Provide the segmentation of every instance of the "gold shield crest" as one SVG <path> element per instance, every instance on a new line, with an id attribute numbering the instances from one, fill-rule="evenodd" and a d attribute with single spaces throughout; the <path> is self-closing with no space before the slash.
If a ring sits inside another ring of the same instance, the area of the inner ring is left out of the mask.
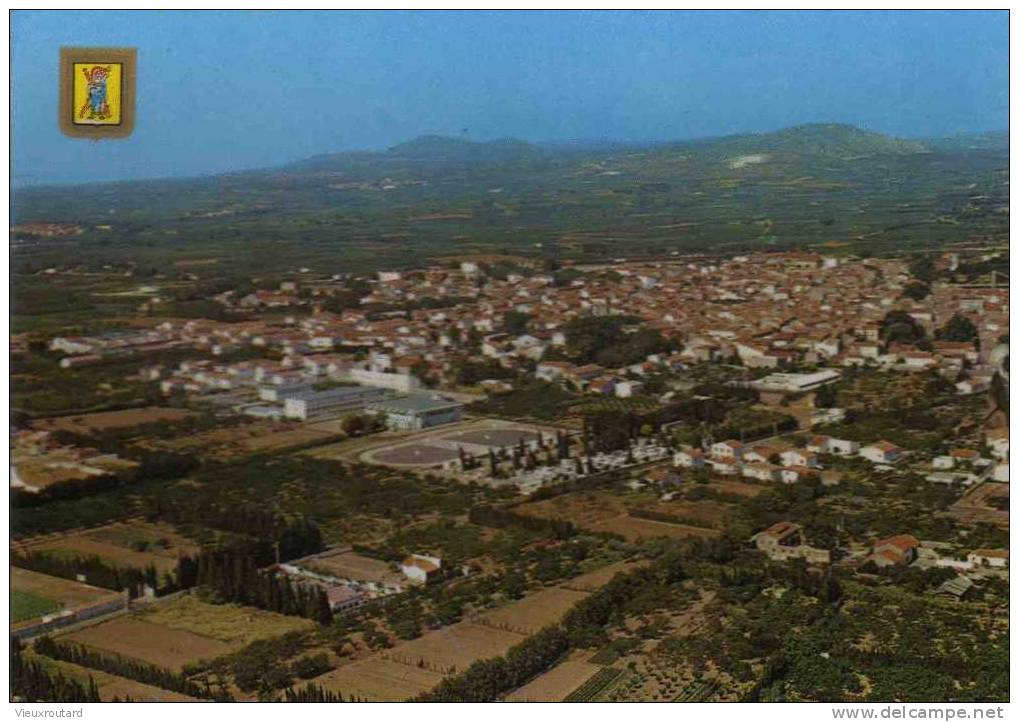
<path id="1" fill-rule="evenodd" d="M 136 50 L 131 48 L 62 48 L 60 56 L 60 127 L 65 134 L 74 137 L 98 139 L 127 137 L 134 129 L 136 92 Z"/>

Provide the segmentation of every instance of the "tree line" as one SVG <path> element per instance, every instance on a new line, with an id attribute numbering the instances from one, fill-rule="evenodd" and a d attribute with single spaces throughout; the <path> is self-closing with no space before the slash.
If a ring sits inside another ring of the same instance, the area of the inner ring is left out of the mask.
<path id="1" fill-rule="evenodd" d="M 204 686 L 190 680 L 181 673 L 164 668 L 117 656 L 108 655 L 71 643 L 59 642 L 48 636 L 42 636 L 35 641 L 34 648 L 36 652 L 51 658 L 98 670 L 192 697 L 217 701 L 234 701 L 228 692 L 221 687 L 213 689 L 207 682 Z"/>
<path id="2" fill-rule="evenodd" d="M 237 550 L 210 550 L 201 551 L 198 559 L 197 580 L 198 586 L 221 601 L 242 604 L 288 615 L 304 617 L 326 625 L 332 621 L 332 614 L 326 591 L 320 586 L 295 583 L 284 576 L 268 571 L 259 571 L 256 555 Z"/>
<path id="3" fill-rule="evenodd" d="M 12 701 L 39 702 L 101 702 L 95 680 L 90 676 L 86 684 L 67 677 L 59 672 L 50 672 L 40 663 L 24 659 L 22 654 L 24 647 L 21 641 L 15 638 L 11 641 L 10 670 L 10 693 Z"/>

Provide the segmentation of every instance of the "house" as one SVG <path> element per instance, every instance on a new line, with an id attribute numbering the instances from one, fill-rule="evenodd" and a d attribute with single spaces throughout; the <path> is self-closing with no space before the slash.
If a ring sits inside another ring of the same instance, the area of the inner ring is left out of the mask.
<path id="1" fill-rule="evenodd" d="M 975 549 L 967 555 L 967 561 L 971 563 L 974 567 L 986 567 L 1002 569 L 1007 569 L 1009 565 L 1009 551 L 1002 549 Z"/>
<path id="2" fill-rule="evenodd" d="M 963 575 L 959 575 L 943 582 L 935 591 L 935 594 L 949 596 L 960 599 L 974 586 L 974 582 L 969 578 Z"/>
<path id="3" fill-rule="evenodd" d="M 857 442 L 845 439 L 821 435 L 811 438 L 807 445 L 807 450 L 818 454 L 824 453 L 839 456 L 850 456 L 858 453 L 860 446 Z"/>
<path id="4" fill-rule="evenodd" d="M 811 451 L 796 449 L 790 449 L 779 454 L 782 465 L 793 467 L 799 466 L 811 468 L 819 466 L 816 454 Z"/>
<path id="5" fill-rule="evenodd" d="M 616 384 L 615 389 L 615 395 L 619 398 L 629 398 L 642 393 L 644 386 L 642 382 L 636 381 L 623 381 Z"/>
<path id="6" fill-rule="evenodd" d="M 727 440 L 715 443 L 711 447 L 711 455 L 720 458 L 732 458 L 739 461 L 742 457 L 744 446 L 741 442 L 733 440 Z"/>
<path id="7" fill-rule="evenodd" d="M 735 457 L 715 457 L 707 460 L 707 463 L 715 473 L 728 476 L 735 476 L 740 474 L 740 463 Z"/>
<path id="8" fill-rule="evenodd" d="M 911 535 L 897 535 L 885 539 L 879 540 L 873 545 L 872 552 L 868 559 L 873 562 L 879 567 L 885 567 L 895 565 L 908 565 L 916 559 L 920 541 Z"/>
<path id="9" fill-rule="evenodd" d="M 890 442 L 882 440 L 860 448 L 858 455 L 874 463 L 893 463 L 902 457 L 903 450 Z"/>
<path id="10" fill-rule="evenodd" d="M 702 468 L 705 464 L 703 452 L 699 449 L 694 448 L 692 449 L 675 451 L 673 458 L 673 464 L 678 467 L 685 468 Z"/>
<path id="11" fill-rule="evenodd" d="M 1002 461 L 1007 461 L 1009 453 L 1009 432 L 1007 428 L 989 430 L 986 433 L 986 443 L 990 450 L 992 456 Z"/>
<path id="12" fill-rule="evenodd" d="M 589 382 L 587 392 L 595 395 L 604 396 L 610 396 L 614 394 L 617 384 L 616 379 L 610 376 L 606 376 L 597 378 Z"/>
<path id="13" fill-rule="evenodd" d="M 643 478 L 648 482 L 656 485 L 662 488 L 674 488 L 680 486 L 682 480 L 680 475 L 672 469 L 663 466 L 661 467 L 656 467 L 646 472 Z"/>
<path id="14" fill-rule="evenodd" d="M 326 592 L 330 610 L 335 614 L 342 614 L 362 606 L 368 600 L 365 594 L 350 587 L 345 585 L 335 585 L 327 587 Z"/>
<path id="15" fill-rule="evenodd" d="M 981 458 L 978 452 L 974 450 L 961 448 L 956 448 L 949 451 L 949 456 L 954 460 L 956 464 L 960 464 L 971 465 L 977 463 Z"/>
<path id="16" fill-rule="evenodd" d="M 441 558 L 418 554 L 412 554 L 401 562 L 400 570 L 411 583 L 426 584 L 440 576 L 442 563 Z"/>
<path id="17" fill-rule="evenodd" d="M 766 554 L 770 559 L 780 561 L 797 558 L 803 559 L 811 563 L 830 563 L 830 551 L 812 547 L 805 542 L 800 525 L 787 521 L 780 521 L 750 538 L 756 548 Z"/>
<path id="18" fill-rule="evenodd" d="M 779 453 L 780 449 L 775 447 L 763 445 L 758 445 L 748 450 L 744 450 L 742 457 L 744 462 L 761 464 L 762 463 L 770 463 L 771 457 Z"/>
<path id="19" fill-rule="evenodd" d="M 775 481 L 778 470 L 775 466 L 769 463 L 754 462 L 745 464 L 742 468 L 742 476 L 746 478 L 751 478 L 763 481 Z"/>

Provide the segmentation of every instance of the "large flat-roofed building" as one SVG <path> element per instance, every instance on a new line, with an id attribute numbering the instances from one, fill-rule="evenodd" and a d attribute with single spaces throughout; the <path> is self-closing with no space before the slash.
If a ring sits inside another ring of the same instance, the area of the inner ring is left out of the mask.
<path id="1" fill-rule="evenodd" d="M 411 395 L 403 397 L 372 402 L 366 410 L 385 415 L 387 428 L 403 430 L 417 430 L 457 421 L 461 419 L 462 404 L 436 395 Z"/>
<path id="2" fill-rule="evenodd" d="M 385 394 L 385 389 L 357 386 L 344 386 L 318 391 L 308 389 L 284 399 L 284 416 L 291 419 L 308 420 L 336 417 L 362 408 L 372 402 L 380 400 Z"/>
<path id="3" fill-rule="evenodd" d="M 754 388 L 764 391 L 804 392 L 814 390 L 824 385 L 837 381 L 841 376 L 839 371 L 832 369 L 807 374 L 785 373 L 777 373 L 771 374 L 749 384 Z"/>

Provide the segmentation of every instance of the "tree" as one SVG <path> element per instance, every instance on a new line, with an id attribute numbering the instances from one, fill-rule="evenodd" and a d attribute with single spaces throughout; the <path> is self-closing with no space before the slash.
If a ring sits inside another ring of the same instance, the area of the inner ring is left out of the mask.
<path id="1" fill-rule="evenodd" d="M 503 319 L 503 325 L 506 332 L 512 335 L 521 335 L 527 331 L 531 319 L 530 315 L 518 311 L 512 310 L 505 313 Z"/>
<path id="2" fill-rule="evenodd" d="M 978 340 L 979 334 L 977 327 L 967 318 L 959 314 L 955 314 L 945 325 L 936 331 L 935 336 L 939 340 L 955 342 L 974 342 Z"/>
<path id="3" fill-rule="evenodd" d="M 341 422 L 341 430 L 349 436 L 355 436 L 364 432 L 367 426 L 365 418 L 361 415 L 357 414 L 352 414 L 343 418 Z"/>
<path id="4" fill-rule="evenodd" d="M 912 281 L 903 288 L 903 296 L 918 302 L 927 297 L 930 293 L 930 286 L 926 283 L 919 281 Z"/>

